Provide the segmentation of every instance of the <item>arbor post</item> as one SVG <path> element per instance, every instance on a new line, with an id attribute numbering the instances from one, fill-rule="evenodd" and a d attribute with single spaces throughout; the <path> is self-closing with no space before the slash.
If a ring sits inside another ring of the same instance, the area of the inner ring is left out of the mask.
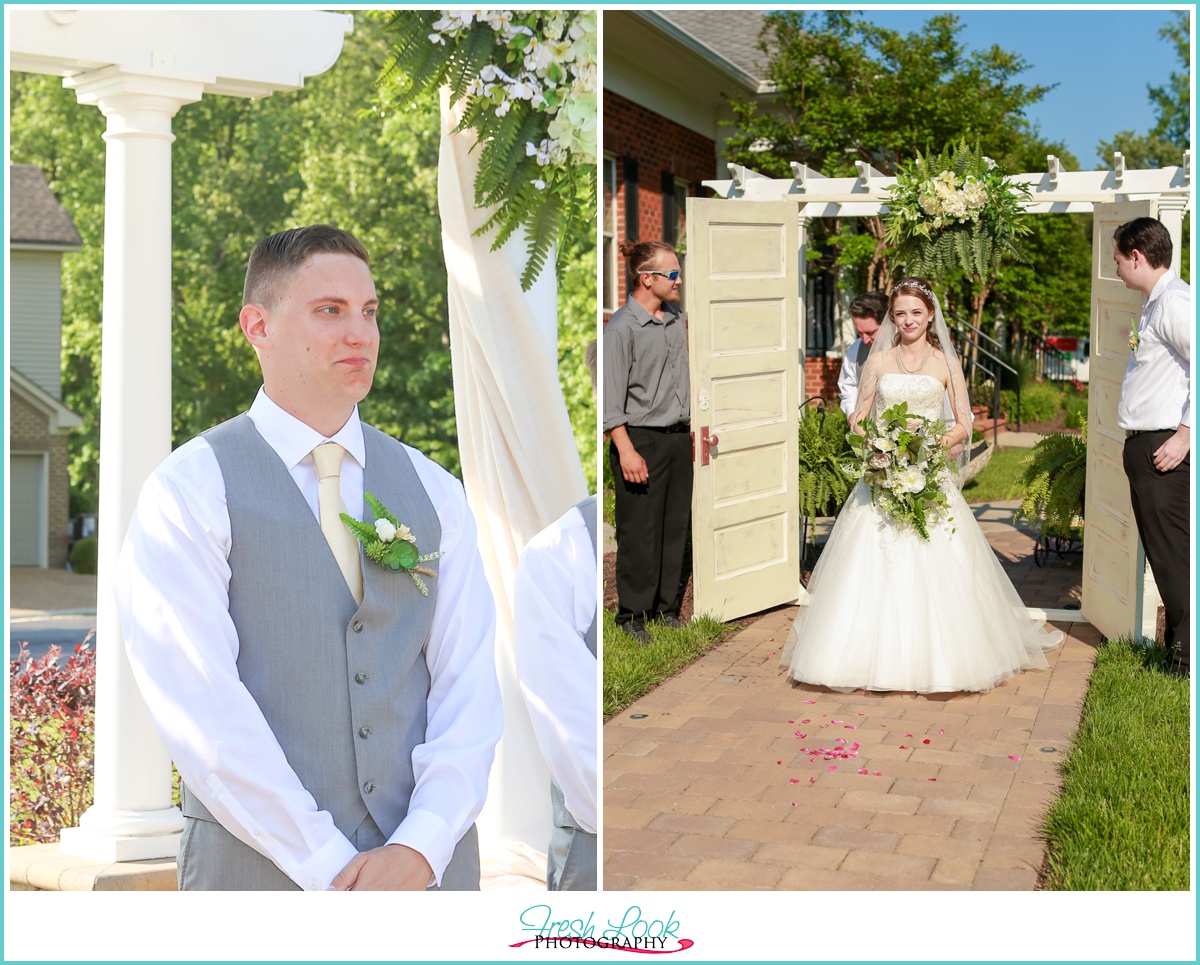
<path id="1" fill-rule="evenodd" d="M 66 78 L 63 84 L 74 91 L 80 103 L 97 106 L 107 118 L 104 246 L 98 572 L 94 803 L 81 818 L 79 827 L 61 831 L 60 851 L 110 862 L 170 857 L 177 853 L 184 817 L 172 803 L 170 761 L 150 719 L 128 664 L 111 587 L 122 540 L 134 510 L 142 482 L 171 450 L 171 170 L 172 118 L 183 104 L 199 101 L 210 78 L 175 77 L 112 66 Z"/>

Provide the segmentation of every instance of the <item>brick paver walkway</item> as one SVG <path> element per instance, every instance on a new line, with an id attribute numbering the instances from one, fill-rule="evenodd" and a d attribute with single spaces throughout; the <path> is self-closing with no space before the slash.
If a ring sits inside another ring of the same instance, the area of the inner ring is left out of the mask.
<path id="1" fill-rule="evenodd" d="M 1057 624 L 1069 637 L 1049 658 L 1049 670 L 1026 672 L 981 695 L 840 694 L 789 680 L 778 659 L 797 607 L 775 610 L 616 716 L 604 728 L 604 888 L 610 889 L 724 890 L 729 889 L 1034 889 L 1045 850 L 1037 828 L 1060 783 L 1058 768 L 1075 729 L 1100 635 L 1088 624 Z M 1027 605 L 1058 609 L 1078 600 L 1078 557 L 1034 568 L 1030 536 L 1009 528 L 984 526 Z"/>

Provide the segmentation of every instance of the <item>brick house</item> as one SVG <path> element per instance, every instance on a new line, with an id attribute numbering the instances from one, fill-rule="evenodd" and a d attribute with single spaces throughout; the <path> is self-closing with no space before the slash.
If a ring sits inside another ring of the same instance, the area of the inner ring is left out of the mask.
<path id="1" fill-rule="evenodd" d="M 773 88 L 767 77 L 766 56 L 758 47 L 764 14 L 751 10 L 666 10 L 658 11 L 607 10 L 604 15 L 603 154 L 600 173 L 603 189 L 602 304 L 605 322 L 627 298 L 627 273 L 616 248 L 623 241 L 665 240 L 678 246 L 685 243 L 685 198 L 709 194 L 700 182 L 729 177 L 722 146 L 733 129 L 729 97 L 738 96 L 770 104 Z M 836 353 L 816 352 L 806 357 L 804 398 L 816 395 L 837 399 L 836 377 L 841 364 L 840 347 Z M 679 261 L 687 272 L 685 250 Z"/>
<path id="2" fill-rule="evenodd" d="M 61 403 L 61 339 L 62 317 L 61 263 L 63 253 L 80 249 L 82 242 L 69 213 L 52 194 L 41 169 L 33 165 L 10 165 L 9 325 L 10 341 L 10 473 L 9 540 L 11 565 L 64 567 L 68 552 L 69 490 L 67 432 L 82 424 L 80 418 Z"/>

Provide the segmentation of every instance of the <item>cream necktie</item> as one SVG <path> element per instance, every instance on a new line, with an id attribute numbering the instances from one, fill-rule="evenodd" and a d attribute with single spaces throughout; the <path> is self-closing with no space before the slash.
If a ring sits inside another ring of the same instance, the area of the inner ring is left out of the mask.
<path id="1" fill-rule="evenodd" d="M 359 543 L 342 520 L 339 514 L 346 511 L 340 488 L 340 469 L 345 450 L 338 443 L 326 442 L 314 448 L 312 452 L 319 480 L 318 495 L 321 528 L 356 602 L 362 604 L 363 590 Z"/>

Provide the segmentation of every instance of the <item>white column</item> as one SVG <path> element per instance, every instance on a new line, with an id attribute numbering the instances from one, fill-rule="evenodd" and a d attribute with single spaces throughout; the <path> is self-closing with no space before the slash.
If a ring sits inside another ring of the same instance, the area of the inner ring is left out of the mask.
<path id="1" fill-rule="evenodd" d="M 101 406 L 95 763 L 95 802 L 76 827 L 61 831 L 60 851 L 108 861 L 171 857 L 177 853 L 184 818 L 171 802 L 170 761 L 157 736 L 128 665 L 111 589 L 119 551 L 143 481 L 171 449 L 171 119 L 181 106 L 201 99 L 206 78 L 183 77 L 109 67 L 64 79 L 82 104 L 96 105 L 107 118 Z"/>
<path id="2" fill-rule="evenodd" d="M 1167 195 L 1159 198 L 1157 217 L 1169 231 L 1173 244 L 1173 249 L 1171 267 L 1178 275 L 1180 271 L 1183 236 L 1182 220 L 1189 200 L 1187 195 Z"/>

